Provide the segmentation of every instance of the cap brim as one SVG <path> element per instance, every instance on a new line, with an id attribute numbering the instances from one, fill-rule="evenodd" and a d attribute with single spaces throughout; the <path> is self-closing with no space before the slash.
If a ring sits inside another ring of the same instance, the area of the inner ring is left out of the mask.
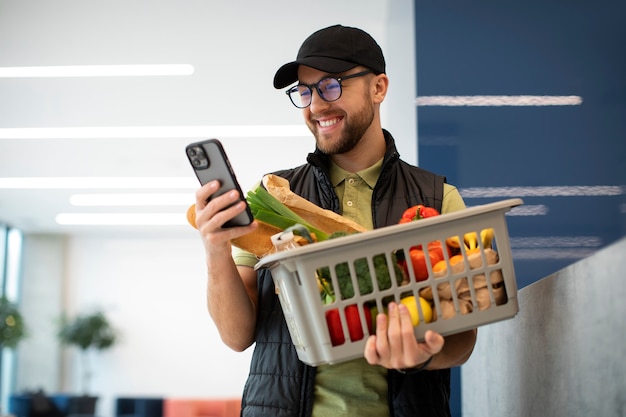
<path id="1" fill-rule="evenodd" d="M 303 65 L 308 66 L 323 72 L 332 73 L 339 73 L 347 71 L 357 66 L 358 64 L 328 57 L 306 57 L 286 64 L 279 68 L 275 75 L 273 84 L 276 89 L 281 89 L 286 87 L 298 80 L 298 66 Z"/>

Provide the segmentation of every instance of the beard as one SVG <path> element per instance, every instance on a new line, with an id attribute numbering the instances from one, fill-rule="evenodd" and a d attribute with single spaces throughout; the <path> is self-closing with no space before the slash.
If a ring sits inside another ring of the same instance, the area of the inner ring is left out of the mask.
<path id="1" fill-rule="evenodd" d="M 308 125 L 316 140 L 316 145 L 319 150 L 325 154 L 331 155 L 347 153 L 356 147 L 373 121 L 375 113 L 371 100 L 366 99 L 362 108 L 357 112 L 352 114 L 350 118 L 344 117 L 343 121 L 344 125 L 341 132 L 339 132 L 339 138 L 335 141 L 330 141 L 326 135 L 320 134 L 317 128 L 317 123 L 306 122 Z"/>

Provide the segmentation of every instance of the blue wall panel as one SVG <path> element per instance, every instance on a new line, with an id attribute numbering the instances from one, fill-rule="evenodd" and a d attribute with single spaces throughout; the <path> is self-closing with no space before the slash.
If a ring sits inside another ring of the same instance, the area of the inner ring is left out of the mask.
<path id="1" fill-rule="evenodd" d="M 468 205 L 476 205 L 513 197 L 523 197 L 525 211 L 507 217 L 518 285 L 524 287 L 594 253 L 626 235 L 626 45 L 626 2 L 609 0 L 537 0 L 515 1 L 483 0 L 417 0 L 415 9 L 417 85 L 418 159 L 420 166 L 446 176 L 449 182 L 459 187 Z M 498 96 L 516 97 L 527 96 L 577 96 L 583 98 L 580 105 L 552 106 L 459 106 L 426 105 L 422 100 L 435 96 L 455 97 Z M 460 374 L 456 368 L 453 374 L 452 416 L 461 416 Z"/>
<path id="2" fill-rule="evenodd" d="M 517 196 L 522 197 L 531 215 L 508 216 L 518 283 L 523 287 L 595 252 L 626 234 L 626 200 L 624 194 L 626 179 L 626 26 L 622 23 L 626 12 L 626 3 L 611 1 L 531 1 L 519 2 L 445 0 L 447 1 L 416 1 L 416 46 L 418 99 L 436 96 L 578 96 L 583 99 L 580 105 L 546 106 L 454 106 L 418 105 L 419 166 L 447 176 L 449 181 L 459 187 L 469 206 Z M 509 193 L 480 197 L 494 187 L 516 187 Z"/>

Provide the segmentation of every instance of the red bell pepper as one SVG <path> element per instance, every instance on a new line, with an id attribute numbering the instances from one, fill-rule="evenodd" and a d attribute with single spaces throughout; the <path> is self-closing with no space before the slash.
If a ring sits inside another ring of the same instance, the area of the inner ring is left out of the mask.
<path id="1" fill-rule="evenodd" d="M 419 204 L 409 208 L 405 210 L 399 222 L 400 223 L 405 223 L 439 215 L 440 214 L 436 209 Z"/>
<path id="2" fill-rule="evenodd" d="M 442 244 L 438 241 L 428 242 L 426 254 L 421 244 L 410 248 L 410 258 L 415 276 L 417 281 L 422 281 L 428 279 L 428 269 L 426 263 L 426 255 L 430 258 L 431 267 L 439 261 L 444 259 Z M 406 223 L 426 218 L 437 216 L 440 214 L 436 209 L 419 204 L 405 210 L 399 223 Z M 406 265 L 404 271 L 408 271 Z"/>
<path id="3" fill-rule="evenodd" d="M 326 319 L 331 341 L 332 346 L 342 345 L 345 341 L 345 338 L 341 321 L 339 311 L 338 309 L 331 309 L 326 312 Z"/>
<path id="4" fill-rule="evenodd" d="M 332 346 L 336 346 L 345 343 L 345 337 L 339 311 L 337 308 L 326 311 L 326 319 Z M 348 327 L 348 333 L 352 342 L 363 339 L 364 335 L 358 308 L 356 304 L 352 304 L 347 306 L 344 310 Z M 372 333 L 372 318 L 370 308 L 364 304 L 363 309 L 363 315 L 370 334 Z"/>

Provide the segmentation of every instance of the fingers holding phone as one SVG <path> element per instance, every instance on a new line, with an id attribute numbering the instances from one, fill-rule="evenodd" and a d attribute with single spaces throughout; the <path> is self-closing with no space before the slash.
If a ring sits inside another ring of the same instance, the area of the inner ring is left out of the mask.
<path id="1" fill-rule="evenodd" d="M 220 189 L 220 185 L 219 181 L 213 180 L 202 186 L 196 193 L 196 199 L 194 219 L 197 228 L 203 227 L 204 224 L 210 223 L 209 227 L 212 231 L 216 231 L 220 229 L 231 229 L 236 227 L 249 226 L 252 224 L 237 226 L 231 226 L 234 220 L 242 216 L 245 216 L 248 209 L 247 203 L 238 190 L 234 189 L 226 191 L 216 197 L 215 193 Z M 241 235 L 249 232 L 249 229 L 235 234 Z"/>
<path id="2" fill-rule="evenodd" d="M 230 227 L 247 226 L 253 222 L 253 216 L 248 206 L 240 186 L 222 145 L 216 138 L 203 141 L 190 144 L 186 147 L 186 153 L 190 163 L 199 181 L 203 185 L 211 183 L 214 185 L 206 185 L 209 189 L 205 191 L 203 187 L 199 192 L 206 192 L 206 202 L 219 198 L 220 203 L 211 206 L 227 212 L 220 214 L 220 218 L 227 218 L 222 227 Z M 230 207 L 240 201 L 245 205 L 245 210 L 240 210 L 240 206 Z M 238 193 L 233 199 L 233 194 L 227 194 L 234 190 Z M 235 216 L 231 217 L 228 215 L 236 212 Z M 210 213 L 211 218 L 218 213 Z M 227 202 L 231 204 L 223 204 Z"/>

